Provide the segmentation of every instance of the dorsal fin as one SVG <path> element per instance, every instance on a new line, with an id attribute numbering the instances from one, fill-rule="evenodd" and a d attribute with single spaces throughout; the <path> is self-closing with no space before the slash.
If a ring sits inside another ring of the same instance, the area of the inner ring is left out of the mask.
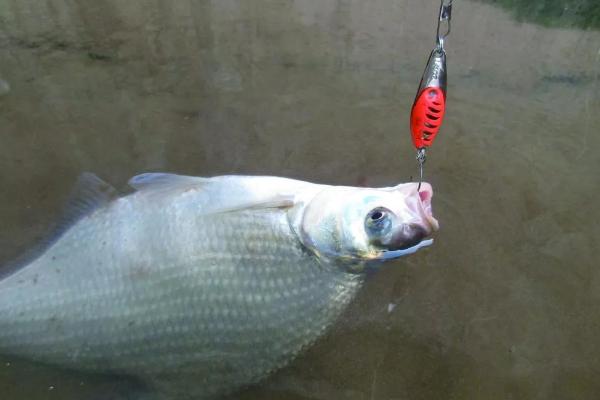
<path id="1" fill-rule="evenodd" d="M 169 173 L 144 173 L 135 176 L 130 179 L 128 183 L 130 186 L 138 191 L 157 191 L 184 190 L 200 187 L 211 179 L 205 178 L 181 175 Z"/>
<path id="2" fill-rule="evenodd" d="M 65 205 L 62 216 L 39 242 L 16 259 L 0 268 L 0 277 L 4 278 L 25 266 L 40 256 L 51 246 L 73 225 L 82 218 L 96 210 L 107 205 L 113 200 L 118 197 L 118 192 L 110 185 L 91 173 L 85 172 L 80 175 Z"/>
<path id="3" fill-rule="evenodd" d="M 119 195 L 116 189 L 92 173 L 84 172 L 79 177 L 65 205 L 62 217 L 56 225 L 57 230 L 53 233 L 62 233 L 80 219 L 90 214 L 94 211 L 107 205 Z"/>

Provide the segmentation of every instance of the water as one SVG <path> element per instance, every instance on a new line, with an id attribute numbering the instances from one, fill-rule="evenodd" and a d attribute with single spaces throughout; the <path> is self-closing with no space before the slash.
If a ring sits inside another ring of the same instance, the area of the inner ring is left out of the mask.
<path id="1" fill-rule="evenodd" d="M 407 129 L 409 112 L 421 72 L 432 44 L 437 1 L 260 1 L 118 2 L 0 0 L 0 259 L 7 261 L 28 247 L 56 217 L 73 181 L 81 171 L 92 171 L 120 188 L 135 173 L 157 170 L 200 175 L 231 173 L 273 174 L 335 184 L 381 185 L 407 180 L 417 172 Z M 600 310 L 600 272 L 597 267 L 599 209 L 593 201 L 599 190 L 600 31 L 573 28 L 549 28 L 514 20 L 511 13 L 486 3 L 455 1 L 452 33 L 448 40 L 449 92 L 446 122 L 430 154 L 425 173 L 435 189 L 434 208 L 442 226 L 434 247 L 392 264 L 375 275 L 335 328 L 297 361 L 262 384 L 234 397 L 246 400 L 268 398 L 303 399 L 594 399 L 600 391 Z M 120 399 L 127 390 L 117 377 L 93 377 L 3 357 L 0 361 L 0 392 L 2 399 Z"/>

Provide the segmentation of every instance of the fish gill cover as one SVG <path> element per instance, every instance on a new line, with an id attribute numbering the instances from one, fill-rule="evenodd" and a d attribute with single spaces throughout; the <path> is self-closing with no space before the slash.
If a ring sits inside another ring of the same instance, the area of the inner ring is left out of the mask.
<path id="1" fill-rule="evenodd" d="M 511 11 L 519 21 L 525 21 L 537 23 L 545 26 L 558 27 L 577 27 L 587 29 L 600 29 L 600 1 L 596 0 L 481 0 L 481 1 L 501 6 Z"/>

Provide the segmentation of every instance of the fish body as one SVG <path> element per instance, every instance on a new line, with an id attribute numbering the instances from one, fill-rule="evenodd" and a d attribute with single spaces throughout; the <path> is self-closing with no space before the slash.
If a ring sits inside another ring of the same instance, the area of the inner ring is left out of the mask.
<path id="1" fill-rule="evenodd" d="M 255 382 L 286 364 L 327 330 L 354 297 L 364 281 L 363 269 L 414 246 L 392 249 L 363 243 L 350 232 L 356 229 L 369 233 L 364 214 L 353 228 L 342 225 L 357 212 L 362 213 L 370 195 L 379 201 L 377 189 L 341 188 L 281 178 L 233 176 L 202 178 L 163 174 L 144 174 L 131 179 L 136 192 L 119 198 L 111 187 L 89 174 L 81 181 L 74 203 L 75 216 L 37 256 L 0 281 L 0 353 L 16 355 L 67 368 L 128 376 L 144 382 L 159 399 L 201 399 L 223 394 Z M 420 240 L 438 226 L 420 195 L 399 195 L 390 187 L 381 193 L 414 200 L 423 220 L 404 224 L 404 230 L 419 225 L 415 232 Z M 347 205 L 358 198 L 362 205 L 359 211 Z"/>

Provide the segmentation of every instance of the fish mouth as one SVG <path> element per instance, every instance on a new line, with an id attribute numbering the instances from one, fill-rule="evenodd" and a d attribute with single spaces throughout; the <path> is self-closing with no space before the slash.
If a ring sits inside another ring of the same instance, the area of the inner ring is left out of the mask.
<path id="1" fill-rule="evenodd" d="M 387 244 L 386 249 L 392 251 L 409 249 L 426 239 L 439 229 L 439 224 L 437 220 L 433 215 L 432 206 L 433 189 L 429 183 L 422 183 L 420 188 L 415 186 L 416 191 L 412 193 L 407 200 L 408 207 L 412 216 L 410 220 L 397 226 L 393 234 Z"/>
<path id="2" fill-rule="evenodd" d="M 430 233 L 429 234 L 438 230 L 439 230 L 439 223 L 433 215 L 431 198 L 433 197 L 433 191 L 432 187 L 429 183 L 423 182 L 418 190 L 419 200 L 419 210 L 415 210 L 421 215 L 428 224 L 430 229 Z"/>
<path id="3" fill-rule="evenodd" d="M 421 223 L 406 223 L 398 226 L 388 242 L 386 243 L 385 248 L 390 251 L 401 250 L 405 250 L 415 246 L 431 234 L 431 230 L 426 227 Z"/>
<path id="4" fill-rule="evenodd" d="M 417 220 L 409 223 L 403 224 L 398 231 L 394 233 L 386 249 L 380 252 L 375 258 L 379 260 L 386 260 L 398 258 L 407 255 L 412 254 L 425 247 L 432 245 L 434 241 L 430 236 L 439 229 L 439 223 L 433 215 L 432 206 L 433 189 L 429 183 L 423 182 L 419 189 L 416 183 L 413 201 L 408 202 L 409 207 L 414 214 Z"/>

